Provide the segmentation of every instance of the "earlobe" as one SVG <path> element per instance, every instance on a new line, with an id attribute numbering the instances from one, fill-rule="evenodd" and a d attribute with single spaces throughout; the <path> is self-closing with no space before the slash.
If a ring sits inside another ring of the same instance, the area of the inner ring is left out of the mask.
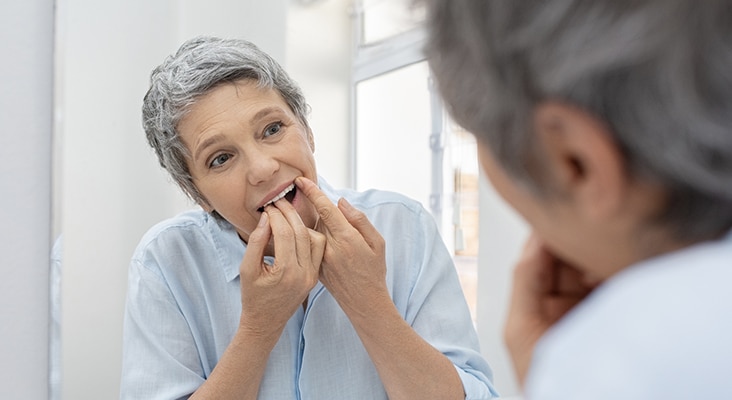
<path id="1" fill-rule="evenodd" d="M 610 217 L 622 206 L 624 193 L 627 182 L 622 155 L 612 136 L 608 127 L 599 119 L 585 110 L 560 102 L 550 101 L 537 106 L 534 113 L 534 128 L 545 156 L 545 162 L 553 181 L 559 192 L 570 197 L 575 206 L 579 206 L 585 215 L 591 218 L 600 220 Z"/>

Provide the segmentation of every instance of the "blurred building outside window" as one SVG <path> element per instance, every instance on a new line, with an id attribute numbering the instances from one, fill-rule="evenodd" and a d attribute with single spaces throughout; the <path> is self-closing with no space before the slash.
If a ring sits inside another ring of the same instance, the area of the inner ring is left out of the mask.
<path id="1" fill-rule="evenodd" d="M 478 254 L 478 223 L 479 219 L 478 190 L 479 171 L 474 138 L 449 119 L 433 83 L 422 49 L 426 34 L 421 24 L 424 16 L 410 8 L 411 0 L 356 0 L 353 9 L 354 37 L 352 87 L 352 175 L 356 190 L 375 188 L 399 192 L 419 201 L 431 212 L 453 258 L 474 323 L 476 319 Z"/>

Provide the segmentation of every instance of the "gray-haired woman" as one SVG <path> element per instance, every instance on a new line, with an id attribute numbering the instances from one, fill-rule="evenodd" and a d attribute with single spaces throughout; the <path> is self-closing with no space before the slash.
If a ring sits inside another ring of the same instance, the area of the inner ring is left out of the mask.
<path id="1" fill-rule="evenodd" d="M 143 108 L 145 132 L 164 169 L 202 207 L 158 224 L 143 237 L 131 263 L 125 323 L 122 399 L 173 399 L 184 398 L 241 399 L 480 399 L 494 396 L 489 367 L 478 352 L 477 338 L 450 258 L 432 220 L 419 204 L 398 194 L 373 191 L 361 193 L 330 188 L 317 174 L 314 159 L 314 138 L 306 119 L 307 105 L 299 89 L 276 62 L 249 42 L 204 37 L 190 40 L 153 72 Z"/>
<path id="2" fill-rule="evenodd" d="M 429 58 L 441 91 L 456 120 L 477 136 L 482 167 L 498 192 L 526 219 L 534 231 L 515 270 L 513 293 L 505 333 L 516 371 L 529 399 L 731 399 L 732 337 L 732 160 L 732 2 L 727 0 L 519 0 L 426 0 L 429 24 Z"/>

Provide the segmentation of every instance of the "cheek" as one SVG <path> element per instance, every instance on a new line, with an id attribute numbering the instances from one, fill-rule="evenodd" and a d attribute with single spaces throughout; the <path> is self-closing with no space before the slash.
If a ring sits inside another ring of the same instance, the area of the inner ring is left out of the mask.
<path id="1" fill-rule="evenodd" d="M 235 218 L 229 219 L 225 217 L 228 222 L 232 223 L 237 231 L 240 237 L 246 242 L 248 242 L 250 234 L 256 227 L 258 220 L 254 220 L 253 218 Z"/>
<path id="2" fill-rule="evenodd" d="M 306 226 L 312 229 L 314 229 L 317 222 L 319 218 L 319 216 L 316 209 L 314 205 L 312 205 L 308 200 L 308 215 L 304 218 L 307 219 L 303 222 L 307 225 Z"/>
<path id="3" fill-rule="evenodd" d="M 234 204 L 234 199 L 239 198 L 243 195 L 243 189 L 233 182 L 223 181 L 217 182 L 207 182 L 206 184 L 198 186 L 201 193 L 206 199 L 210 207 L 221 212 L 227 212 Z"/>
<path id="4" fill-rule="evenodd" d="M 294 198 L 292 203 L 299 215 L 305 226 L 309 228 L 313 229 L 318 218 L 318 215 L 315 207 L 307 198 L 302 192 L 298 190 L 295 198 Z"/>
<path id="5" fill-rule="evenodd" d="M 296 167 L 304 176 L 312 180 L 317 183 L 316 178 L 317 178 L 316 165 L 314 154 L 307 148 L 298 153 L 297 160 L 292 165 Z"/>
<path id="6" fill-rule="evenodd" d="M 208 204 L 200 204 L 207 211 L 215 211 L 222 217 L 236 227 L 237 230 L 240 234 L 252 232 L 258 221 L 258 216 L 254 216 L 249 213 L 245 207 L 247 192 L 243 184 L 227 181 L 228 182 L 218 184 L 200 185 L 199 189 L 204 197 L 208 200 Z"/>

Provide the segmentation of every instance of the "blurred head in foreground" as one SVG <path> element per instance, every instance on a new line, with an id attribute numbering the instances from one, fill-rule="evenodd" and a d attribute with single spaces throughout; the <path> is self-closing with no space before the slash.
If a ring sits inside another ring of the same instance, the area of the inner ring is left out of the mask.
<path id="1" fill-rule="evenodd" d="M 425 0 L 430 31 L 427 53 L 443 96 L 454 119 L 478 138 L 480 162 L 497 191 L 524 217 L 552 251 L 596 280 L 603 280 L 632 263 L 698 241 L 718 237 L 732 228 L 732 5 L 727 1 L 601 1 Z"/>

